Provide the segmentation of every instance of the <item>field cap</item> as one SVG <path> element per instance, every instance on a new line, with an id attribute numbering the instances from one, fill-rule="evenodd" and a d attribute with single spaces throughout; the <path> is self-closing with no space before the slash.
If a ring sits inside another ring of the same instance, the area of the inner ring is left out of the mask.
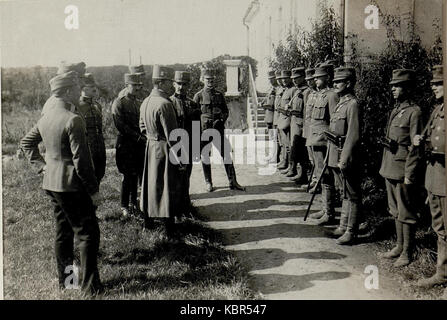
<path id="1" fill-rule="evenodd" d="M 175 71 L 175 74 L 174 81 L 178 83 L 189 83 L 191 80 L 191 76 L 190 72 L 182 71 Z"/>
<path id="2" fill-rule="evenodd" d="M 283 79 L 290 78 L 291 76 L 291 71 L 289 70 L 282 70 L 279 79 Z"/>
<path id="3" fill-rule="evenodd" d="M 275 71 L 271 70 L 269 71 L 268 72 L 268 79 L 276 78 Z"/>
<path id="4" fill-rule="evenodd" d="M 294 79 L 292 78 L 304 77 L 305 75 L 305 68 L 303 67 L 296 67 L 298 68 L 293 68 L 291 71 L 291 78 Z"/>
<path id="5" fill-rule="evenodd" d="M 173 81 L 174 77 L 174 70 L 171 68 L 164 66 L 158 65 L 154 65 L 153 69 L 152 78 L 152 79 L 165 80 L 169 80 Z"/>
<path id="6" fill-rule="evenodd" d="M 329 76 L 330 74 L 330 69 L 332 65 L 321 64 L 320 66 L 315 69 L 314 78 L 324 76 Z"/>
<path id="7" fill-rule="evenodd" d="M 350 67 L 340 67 L 336 69 L 335 70 L 334 81 L 347 80 L 347 79 L 351 80 L 355 80 L 356 76 L 356 73 L 354 68 Z"/>
<path id="8" fill-rule="evenodd" d="M 58 68 L 57 72 L 57 76 L 58 75 L 69 72 L 69 71 L 73 71 L 77 72 L 79 77 L 83 77 L 86 71 L 86 65 L 84 62 L 74 63 L 68 63 L 64 61 L 62 61 Z"/>
<path id="9" fill-rule="evenodd" d="M 145 71 L 143 65 L 132 65 L 134 66 L 129 66 L 129 70 L 131 74 L 145 74 Z"/>
<path id="10" fill-rule="evenodd" d="M 139 85 L 143 85 L 143 81 L 142 83 L 140 77 L 138 74 L 132 74 L 126 73 L 125 75 L 124 73 L 124 78 L 125 84 L 132 84 Z"/>
<path id="11" fill-rule="evenodd" d="M 78 80 L 78 76 L 77 72 L 74 71 L 70 71 L 59 75 L 57 75 L 51 79 L 50 80 L 49 82 L 51 90 L 52 91 L 62 88 L 75 86 L 79 84 Z"/>
<path id="12" fill-rule="evenodd" d="M 391 85 L 404 82 L 411 82 L 415 80 L 415 71 L 412 69 L 394 69 L 392 73 L 392 79 L 389 84 Z"/>
<path id="13" fill-rule="evenodd" d="M 89 73 L 85 73 L 83 81 L 83 86 L 95 87 L 96 85 L 95 81 L 93 77 L 93 74 Z"/>
<path id="14" fill-rule="evenodd" d="M 215 78 L 215 73 L 213 69 L 203 69 L 202 73 L 202 77 L 205 78 Z"/>
<path id="15" fill-rule="evenodd" d="M 313 68 L 309 68 L 305 70 L 305 76 L 306 74 L 305 80 L 312 80 L 314 77 L 315 69 Z"/>
<path id="16" fill-rule="evenodd" d="M 431 81 L 431 83 L 443 83 L 443 66 L 441 65 L 434 65 L 432 71 L 433 77 Z"/>

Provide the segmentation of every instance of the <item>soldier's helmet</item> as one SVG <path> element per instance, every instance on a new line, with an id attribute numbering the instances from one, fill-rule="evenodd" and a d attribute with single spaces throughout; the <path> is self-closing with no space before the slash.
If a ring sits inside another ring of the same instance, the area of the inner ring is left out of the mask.
<path id="1" fill-rule="evenodd" d="M 436 83 L 440 83 L 443 84 L 443 66 L 441 65 L 435 65 L 434 67 L 433 65 L 432 73 L 433 77 L 431 81 L 432 84 Z"/>
<path id="2" fill-rule="evenodd" d="M 152 78 L 152 79 L 165 80 L 169 80 L 173 81 L 174 79 L 174 70 L 171 68 L 164 66 L 158 65 L 154 65 L 153 69 Z"/>
<path id="3" fill-rule="evenodd" d="M 57 75 L 51 79 L 50 80 L 49 82 L 51 90 L 52 91 L 63 88 L 67 88 L 75 86 L 79 84 L 79 78 L 77 72 L 73 71 L 69 71 L 59 75 Z"/>
<path id="4" fill-rule="evenodd" d="M 350 67 L 340 67 L 336 69 L 335 68 L 334 80 L 332 81 L 336 82 L 339 81 L 348 80 L 355 81 L 356 79 L 356 73 L 354 68 Z"/>
<path id="5" fill-rule="evenodd" d="M 305 74 L 306 74 L 305 80 L 312 80 L 314 77 L 315 69 L 313 68 L 309 68 L 305 70 Z"/>
<path id="6" fill-rule="evenodd" d="M 129 84 L 139 85 L 143 85 L 143 81 L 142 83 L 141 80 L 140 76 L 136 74 L 131 74 L 127 73 L 125 74 L 124 75 L 124 81 L 126 85 Z"/>
<path id="7" fill-rule="evenodd" d="M 412 84 L 415 80 L 415 71 L 412 69 L 396 69 L 392 71 L 392 79 L 389 84 L 392 85 L 400 83 L 408 83 Z"/>
<path id="8" fill-rule="evenodd" d="M 175 71 L 174 81 L 178 83 L 189 83 L 191 80 L 191 76 L 190 72 L 184 71 Z"/>
<path id="9" fill-rule="evenodd" d="M 305 68 L 303 67 L 296 67 L 298 68 L 293 68 L 291 71 L 291 77 L 292 79 L 300 77 L 305 77 Z"/>

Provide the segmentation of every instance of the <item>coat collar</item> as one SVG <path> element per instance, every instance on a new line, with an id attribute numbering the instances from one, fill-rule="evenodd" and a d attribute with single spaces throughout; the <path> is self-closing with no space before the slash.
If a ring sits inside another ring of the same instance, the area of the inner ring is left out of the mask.
<path id="1" fill-rule="evenodd" d="M 157 96 L 162 97 L 166 99 L 170 99 L 169 98 L 168 94 L 163 91 L 159 89 L 153 88 L 151 92 L 152 97 L 153 96 Z"/>

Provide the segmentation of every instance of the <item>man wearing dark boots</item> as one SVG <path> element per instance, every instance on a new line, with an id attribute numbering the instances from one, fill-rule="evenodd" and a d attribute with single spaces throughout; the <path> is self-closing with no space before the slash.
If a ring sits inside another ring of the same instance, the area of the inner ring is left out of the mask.
<path id="1" fill-rule="evenodd" d="M 429 122 L 424 130 L 425 134 L 422 136 L 417 135 L 414 140 L 415 147 L 422 145 L 421 140 L 425 140 L 423 145 L 427 160 L 427 165 L 425 179 L 425 188 L 427 189 L 430 208 L 432 216 L 432 228 L 436 232 L 438 237 L 437 247 L 437 266 L 436 273 L 430 278 L 418 280 L 417 286 L 430 288 L 436 285 L 440 285 L 447 284 L 447 214 L 445 204 L 446 189 L 445 176 L 445 123 L 444 104 L 443 69 L 441 65 L 434 66 L 433 72 L 432 87 L 437 103 L 437 104 L 431 115 Z"/>
<path id="2" fill-rule="evenodd" d="M 281 136 L 279 132 L 278 125 L 279 114 L 279 110 L 281 103 L 282 94 L 285 92 L 283 84 L 281 80 L 281 71 L 275 71 L 275 78 L 278 84 L 275 91 L 274 110 L 275 110 L 273 120 L 273 127 L 276 131 L 276 135 L 277 137 L 276 141 L 277 145 L 277 157 L 276 161 L 278 166 L 283 165 L 285 161 L 283 153 L 284 153 L 284 149 L 282 147 Z"/>
<path id="3" fill-rule="evenodd" d="M 391 112 L 386 129 L 386 136 L 383 141 L 384 149 L 381 168 L 379 173 L 385 178 L 387 192 L 389 213 L 395 218 L 397 241 L 396 246 L 390 251 L 382 255 L 386 259 L 398 258 L 394 264 L 397 268 L 411 264 L 415 227 L 417 216 L 411 201 L 414 192 L 413 185 L 415 181 L 417 164 L 420 160 L 418 148 L 411 148 L 412 142 L 415 136 L 420 134 L 422 125 L 420 107 L 410 100 L 410 94 L 414 87 L 415 71 L 410 69 L 397 69 L 393 71 L 391 83 L 393 96 L 396 101 L 395 107 Z"/>
<path id="4" fill-rule="evenodd" d="M 217 130 L 220 136 L 220 147 L 215 140 L 210 141 L 216 146 L 224 161 L 225 170 L 229 181 L 229 186 L 231 190 L 238 190 L 245 191 L 245 188 L 238 184 L 235 169 L 229 151 L 231 148 L 224 146 L 229 145 L 229 141 L 225 136 L 225 123 L 229 114 L 228 108 L 223 94 L 215 89 L 215 78 L 214 71 L 209 69 L 205 69 L 202 74 L 205 85 L 203 89 L 196 93 L 193 100 L 197 104 L 201 106 L 201 127 L 202 131 L 209 129 L 213 129 Z M 206 183 L 206 190 L 210 192 L 214 191 L 212 182 L 210 156 L 211 148 L 208 152 L 202 153 L 202 166 Z M 206 141 L 201 141 L 201 150 L 210 143 Z"/>
<path id="5" fill-rule="evenodd" d="M 309 143 L 312 147 L 314 160 L 314 172 L 318 178 L 322 173 L 327 151 L 327 139 L 323 131 L 329 130 L 330 116 L 335 109 L 339 100 L 338 96 L 333 90 L 329 88 L 331 71 L 332 65 L 323 64 L 316 68 L 314 76 L 316 85 L 318 90 L 312 112 L 310 127 Z M 333 223 L 335 219 L 334 203 L 334 178 L 328 169 L 323 173 L 322 184 L 322 202 L 323 206 L 322 210 L 311 215 L 310 218 L 318 219 L 316 224 L 320 225 Z M 316 185 L 310 192 L 316 192 Z"/>
<path id="6" fill-rule="evenodd" d="M 335 70 L 334 85 L 334 91 L 339 95 L 340 99 L 335 109 L 331 115 L 331 119 L 329 130 L 331 135 L 328 139 L 328 165 L 334 177 L 337 189 L 341 191 L 342 197 L 342 210 L 339 227 L 335 230 L 333 234 L 339 237 L 335 243 L 342 245 L 349 245 L 354 243 L 357 234 L 359 207 L 361 202 L 360 189 L 361 178 L 360 177 L 359 158 L 358 151 L 360 136 L 360 126 L 358 105 L 354 92 L 356 77 L 354 68 L 348 68 L 342 67 Z"/>
<path id="7" fill-rule="evenodd" d="M 305 70 L 306 75 L 305 77 L 308 87 L 305 91 L 306 93 L 303 95 L 308 98 L 304 102 L 305 106 L 304 111 L 304 115 L 303 136 L 305 139 L 305 143 L 309 160 L 314 168 L 314 160 L 313 153 L 312 149 L 310 145 L 310 125 L 313 107 L 317 93 L 314 78 L 315 69 L 311 68 Z M 309 189 L 313 188 L 315 186 L 317 178 L 315 174 L 313 169 L 309 178 L 310 182 Z"/>
<path id="8" fill-rule="evenodd" d="M 307 177 L 308 165 L 308 159 L 307 150 L 305 144 L 305 139 L 303 138 L 304 110 L 305 102 L 309 93 L 305 78 L 305 67 L 293 68 L 291 78 L 295 87 L 297 88 L 291 101 L 290 120 L 290 142 L 291 146 L 289 167 L 285 177 L 295 177 L 294 180 L 296 184 L 306 184 L 308 181 Z M 297 165 L 299 162 L 301 170 L 298 176 Z"/>

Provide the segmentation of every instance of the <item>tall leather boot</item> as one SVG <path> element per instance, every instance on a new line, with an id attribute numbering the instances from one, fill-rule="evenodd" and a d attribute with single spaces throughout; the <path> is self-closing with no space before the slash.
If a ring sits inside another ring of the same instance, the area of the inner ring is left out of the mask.
<path id="1" fill-rule="evenodd" d="M 287 172 L 285 174 L 286 177 L 293 177 L 297 175 L 297 162 L 293 160 L 290 160 L 289 162 L 289 166 Z"/>
<path id="2" fill-rule="evenodd" d="M 333 186 L 324 184 L 322 188 L 322 196 L 323 212 L 323 216 L 317 220 L 317 225 L 323 225 L 330 224 L 334 223 L 335 219 L 334 205 L 333 200 Z"/>
<path id="3" fill-rule="evenodd" d="M 431 278 L 422 279 L 417 282 L 417 286 L 425 288 L 430 288 L 439 285 L 443 285 L 447 283 L 447 242 L 438 236 L 437 261 L 437 269 L 435 274 Z"/>
<path id="4" fill-rule="evenodd" d="M 399 257 L 402 251 L 403 247 L 403 224 L 395 218 L 396 238 L 397 238 L 395 247 L 389 251 L 381 255 L 382 257 L 387 259 L 391 259 Z"/>
<path id="5" fill-rule="evenodd" d="M 340 223 L 336 230 L 334 230 L 333 235 L 336 236 L 340 237 L 341 236 L 346 232 L 348 224 L 348 220 L 350 207 L 350 203 L 348 200 L 344 199 L 342 203 L 342 209 L 340 219 Z"/>
<path id="6" fill-rule="evenodd" d="M 206 187 L 207 192 L 211 192 L 214 191 L 213 185 L 212 184 L 211 165 L 212 164 L 206 164 L 202 162 L 202 166 L 205 179 Z"/>
<path id="7" fill-rule="evenodd" d="M 286 169 L 289 165 L 289 153 L 284 146 L 282 149 L 283 151 L 284 149 L 283 153 L 283 157 L 281 161 L 278 165 L 277 168 L 278 170 L 282 170 Z"/>
<path id="8" fill-rule="evenodd" d="M 233 164 L 225 164 L 225 168 L 226 172 L 229 182 L 229 188 L 232 190 L 236 190 L 245 191 L 245 187 L 242 186 L 238 184 L 236 177 L 236 174 L 235 169 Z"/>
<path id="9" fill-rule="evenodd" d="M 395 261 L 394 266 L 397 267 L 401 267 L 409 265 L 412 261 L 413 246 L 414 238 L 414 225 L 405 223 L 402 223 L 403 229 L 402 227 L 403 233 L 403 244 L 402 251 L 398 259 Z"/>
<path id="10" fill-rule="evenodd" d="M 358 223 L 359 207 L 359 203 L 356 201 L 349 201 L 349 206 L 348 204 L 349 210 L 347 228 L 344 234 L 338 239 L 337 239 L 336 243 L 340 245 L 350 245 L 354 243 L 356 239 L 358 231 Z"/>

